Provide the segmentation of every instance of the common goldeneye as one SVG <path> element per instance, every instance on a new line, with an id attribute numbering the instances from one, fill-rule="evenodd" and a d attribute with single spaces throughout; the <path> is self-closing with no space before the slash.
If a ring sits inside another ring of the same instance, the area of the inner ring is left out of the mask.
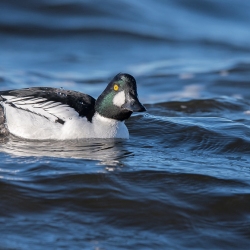
<path id="1" fill-rule="evenodd" d="M 5 135 L 9 133 L 22 138 L 39 140 L 50 139 L 58 140 L 88 138 L 129 138 L 129 133 L 124 121 L 130 117 L 133 112 L 142 112 L 146 110 L 144 106 L 139 102 L 137 92 L 136 82 L 133 76 L 120 73 L 114 77 L 100 96 L 96 100 L 91 96 L 79 92 L 60 89 L 47 87 L 36 87 L 17 90 L 0 91 L 0 133 Z"/>

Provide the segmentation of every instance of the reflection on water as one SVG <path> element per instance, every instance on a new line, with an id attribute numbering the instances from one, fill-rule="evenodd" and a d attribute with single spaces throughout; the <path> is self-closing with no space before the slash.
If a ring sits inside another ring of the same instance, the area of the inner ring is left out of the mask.
<path id="1" fill-rule="evenodd" d="M 12 136 L 1 140 L 5 140 L 1 144 L 0 150 L 13 156 L 24 157 L 28 157 L 32 156 L 39 157 L 46 157 L 69 158 L 82 159 L 98 161 L 100 165 L 114 166 L 118 166 L 123 164 L 119 161 L 124 158 L 128 156 L 133 153 L 130 152 L 124 147 L 123 140 L 117 139 L 85 139 L 79 140 L 57 141 L 39 141 L 25 140 Z"/>

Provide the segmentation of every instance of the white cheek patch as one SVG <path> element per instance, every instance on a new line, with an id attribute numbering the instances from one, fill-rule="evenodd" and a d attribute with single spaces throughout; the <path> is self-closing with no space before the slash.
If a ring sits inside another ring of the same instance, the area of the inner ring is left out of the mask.
<path id="1" fill-rule="evenodd" d="M 117 93 L 113 99 L 113 104 L 116 106 L 121 107 L 125 102 L 125 93 L 124 91 L 120 91 L 122 92 Z"/>

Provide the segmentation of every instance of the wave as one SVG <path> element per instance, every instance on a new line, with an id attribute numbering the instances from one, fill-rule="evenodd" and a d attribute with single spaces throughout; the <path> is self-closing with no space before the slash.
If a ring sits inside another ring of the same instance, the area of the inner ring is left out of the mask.
<path id="1" fill-rule="evenodd" d="M 250 154 L 250 126 L 246 125 L 243 123 L 219 117 L 167 117 L 152 115 L 147 115 L 143 117 L 137 118 L 135 122 L 129 126 L 129 130 L 138 138 L 143 137 L 154 141 L 158 146 L 161 145 L 161 147 L 180 148 L 187 150 L 191 152 L 197 151 L 206 153 L 211 152 L 218 154 L 239 153 L 246 154 Z M 145 124 L 144 126 L 140 124 Z"/>
<path id="2" fill-rule="evenodd" d="M 181 176 L 159 173 L 141 172 L 121 175 L 116 177 L 112 176 L 91 175 L 87 176 L 70 176 L 58 180 L 58 186 L 56 179 L 42 182 L 38 182 L 39 189 L 34 188 L 22 188 L 10 185 L 1 185 L 1 190 L 8 190 L 6 194 L 1 191 L 1 202 L 0 215 L 5 226 L 1 229 L 2 245 L 6 248 L 14 248 L 27 247 L 31 244 L 42 248 L 51 246 L 59 248 L 66 245 L 76 249 L 99 247 L 124 249 L 128 246 L 133 249 L 153 248 L 156 246 L 163 249 L 167 247 L 185 249 L 189 246 L 202 248 L 206 247 L 211 248 L 219 246 L 225 248 L 237 248 L 240 240 L 241 249 L 249 249 L 249 221 L 247 220 L 249 212 L 249 194 L 242 192 L 236 192 L 242 184 L 236 185 L 230 181 L 214 180 L 206 176 L 192 175 Z M 57 190 L 49 190 L 50 184 L 54 187 L 62 187 Z M 227 237 L 221 237 L 227 229 Z M 53 234 L 57 237 L 47 237 Z"/>
<path id="3" fill-rule="evenodd" d="M 204 3 L 199 5 L 192 3 L 187 5 L 182 1 L 170 2 L 172 1 L 158 2 L 148 0 L 143 3 L 136 3 L 130 0 L 117 2 L 111 0 L 109 4 L 105 5 L 101 5 L 90 2 L 75 1 L 51 2 L 43 0 L 38 2 L 27 0 L 22 2 L 5 0 L 0 2 L 0 12 L 1 16 L 0 25 L 0 34 L 21 36 L 44 37 L 67 36 L 78 35 L 89 36 L 93 35 L 123 37 L 144 40 L 150 42 L 155 41 L 178 45 L 187 45 L 194 46 L 195 44 L 223 48 L 227 47 L 231 50 L 249 51 L 249 44 L 243 41 L 248 38 L 248 28 L 249 16 L 246 11 L 245 4 L 237 5 L 240 10 L 241 15 L 236 14 L 234 7 L 235 2 L 231 0 L 231 5 L 227 2 L 227 8 L 222 10 L 223 3 L 217 3 L 213 2 L 209 4 Z M 218 32 L 219 36 L 214 36 L 214 29 L 218 29 L 218 24 L 221 29 L 228 30 L 228 23 L 221 22 L 218 18 L 218 13 L 224 16 L 226 12 L 231 14 L 226 16 L 231 19 L 230 29 L 237 34 L 241 31 L 240 35 L 235 35 L 235 37 L 230 37 L 231 33 L 225 32 Z M 199 20 L 209 24 L 210 28 L 206 29 L 207 34 L 201 29 Z M 178 18 L 173 22 L 173 16 L 179 16 L 183 12 L 188 18 Z M 245 34 L 245 39 L 241 38 L 241 34 Z M 205 6 L 211 6 L 208 8 L 201 8 Z M 197 14 L 202 16 L 197 19 Z"/>

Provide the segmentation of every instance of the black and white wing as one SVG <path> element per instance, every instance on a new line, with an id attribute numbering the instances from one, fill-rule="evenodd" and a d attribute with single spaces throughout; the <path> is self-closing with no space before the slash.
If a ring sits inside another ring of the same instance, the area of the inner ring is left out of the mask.
<path id="1" fill-rule="evenodd" d="M 44 117 L 53 122 L 58 122 L 62 124 L 68 119 L 75 117 L 86 117 L 91 123 L 95 110 L 95 99 L 88 95 L 79 92 L 53 88 L 41 87 L 35 88 L 29 88 L 17 90 L 4 91 L 0 92 L 0 102 L 5 105 L 9 105 L 18 109 L 21 109 L 35 114 Z"/>

